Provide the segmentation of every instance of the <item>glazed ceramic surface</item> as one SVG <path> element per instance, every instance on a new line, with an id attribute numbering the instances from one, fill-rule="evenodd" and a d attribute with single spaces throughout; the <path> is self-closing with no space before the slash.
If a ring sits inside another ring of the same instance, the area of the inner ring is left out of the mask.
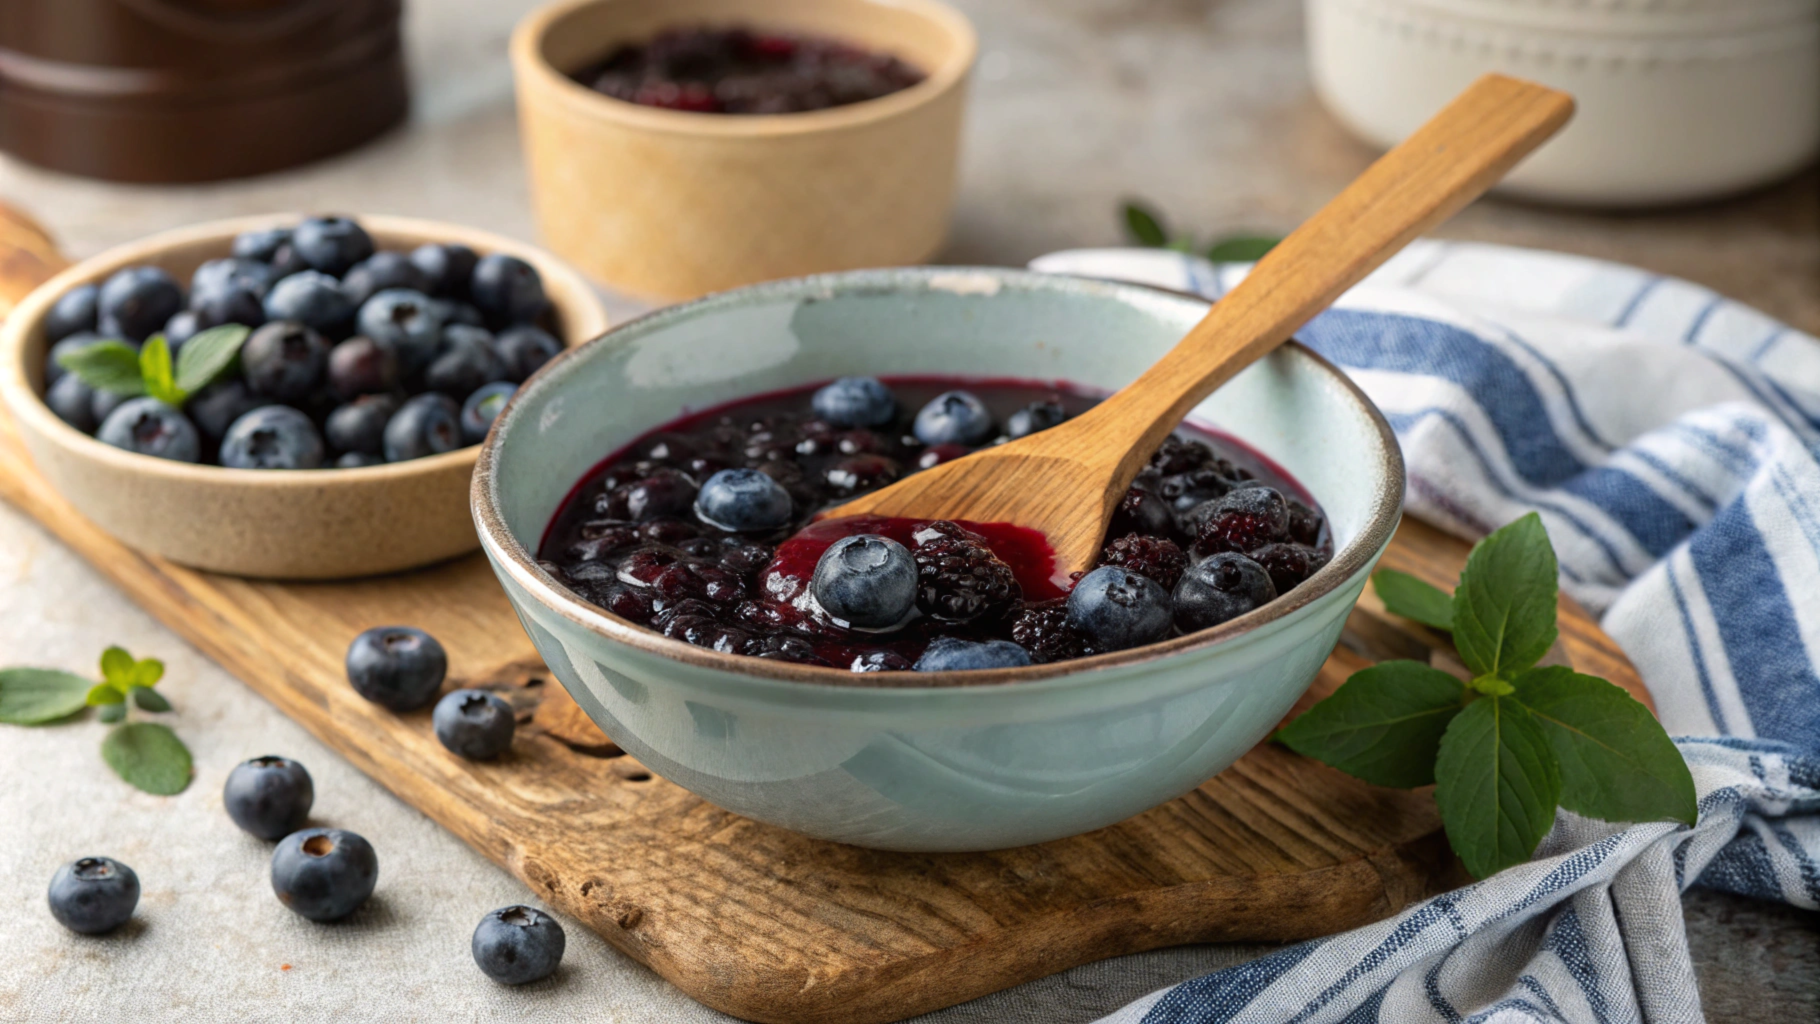
<path id="1" fill-rule="evenodd" d="M 1214 629 L 1140 649 L 1030 668 L 935 674 L 846 672 L 722 654 L 662 637 L 579 600 L 537 567 L 530 553 L 573 484 L 609 452 L 682 413 L 758 393 L 848 374 L 953 374 L 1063 380 L 1111 389 L 1131 381 L 1205 313 L 1204 301 L 1143 288 L 1004 270 L 929 268 L 829 275 L 743 289 L 646 316 L 558 359 L 527 383 L 485 446 L 474 482 L 475 513 L 484 547 L 521 619 L 549 666 L 606 733 L 656 772 L 727 809 L 820 838 L 895 850 L 982 850 L 1039 842 L 1103 827 L 1180 795 L 1226 767 L 1268 733 L 1304 691 L 1326 657 L 1399 517 L 1403 482 L 1401 457 L 1382 417 L 1336 370 L 1300 346 L 1287 346 L 1240 375 L 1194 412 L 1195 422 L 1235 435 L 1284 467 L 1318 498 L 1332 521 L 1337 553 L 1328 567 L 1284 598 Z"/>
<path id="2" fill-rule="evenodd" d="M 305 471 L 258 471 L 183 463 L 135 454 L 105 444 L 63 423 L 41 400 L 46 342 L 41 322 L 58 296 L 78 284 L 101 281 L 122 267 L 148 263 L 162 267 L 184 283 L 206 259 L 228 255 L 233 237 L 244 230 L 296 223 L 302 214 L 282 214 L 213 222 L 169 232 L 113 249 L 69 268 L 33 292 L 0 326 L 0 394 L 39 471 L 85 516 L 129 545 L 187 566 L 244 576 L 301 579 L 356 577 L 411 568 L 472 551 L 477 544 L 466 499 L 478 446 L 417 460 L 367 468 Z M 359 215 L 381 249 L 410 249 L 427 242 L 461 242 L 481 253 L 505 251 L 537 267 L 553 307 L 557 334 L 568 345 L 580 344 L 607 329 L 606 313 L 592 287 L 559 261 L 523 243 L 459 226 L 403 218 Z"/>

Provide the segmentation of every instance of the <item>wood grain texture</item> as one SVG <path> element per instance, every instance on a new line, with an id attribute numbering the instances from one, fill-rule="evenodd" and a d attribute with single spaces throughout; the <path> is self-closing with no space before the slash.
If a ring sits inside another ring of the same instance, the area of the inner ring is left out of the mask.
<path id="1" fill-rule="evenodd" d="M 40 284 L 68 266 L 69 262 L 58 249 L 48 232 L 29 216 L 10 206 L 0 202 L 0 320 L 4 319 L 20 301 Z"/>
<path id="2" fill-rule="evenodd" d="M 1087 412 L 1057 427 L 926 470 L 832 510 L 825 517 L 863 514 L 1016 523 L 1046 533 L 1063 572 L 1088 569 L 1099 551 L 1112 512 L 1150 453 L 1200 403 L 1231 377 L 1288 339 L 1301 326 L 1420 234 L 1442 222 L 1494 185 L 1513 165 L 1564 126 L 1574 110 L 1571 96 L 1533 83 L 1494 74 L 1484 76 L 1395 149 L 1387 153 L 1278 245 L 1175 346 L 1137 380 Z"/>

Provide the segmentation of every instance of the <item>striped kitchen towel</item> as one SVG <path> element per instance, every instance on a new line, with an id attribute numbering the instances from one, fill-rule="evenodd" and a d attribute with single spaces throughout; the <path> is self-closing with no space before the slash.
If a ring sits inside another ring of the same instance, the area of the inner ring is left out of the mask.
<path id="1" fill-rule="evenodd" d="M 1591 609 L 1636 664 L 1692 770 L 1701 797 L 1699 824 L 1616 827 L 1563 812 L 1533 861 L 1356 931 L 1288 948 L 1258 961 L 1157 992 L 1105 1019 L 1118 1024 L 1245 1022 L 1698 1022 L 1702 1017 L 1681 916 L 1679 891 L 1697 884 L 1820 910 L 1820 341 L 1688 282 L 1581 257 L 1488 245 L 1423 241 L 1409 247 L 1297 335 L 1356 380 L 1387 415 L 1408 459 L 1408 512 L 1471 538 L 1535 509 L 1545 522 L 1560 559 L 1563 588 Z M 1142 282 L 1219 297 L 1248 270 L 1163 250 L 1064 251 L 1034 261 L 1035 270 Z"/>

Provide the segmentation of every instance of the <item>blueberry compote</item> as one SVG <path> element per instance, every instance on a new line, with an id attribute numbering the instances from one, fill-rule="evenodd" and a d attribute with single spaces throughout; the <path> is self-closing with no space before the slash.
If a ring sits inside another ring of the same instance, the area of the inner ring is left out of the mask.
<path id="1" fill-rule="evenodd" d="M 1331 557 L 1331 540 L 1319 507 L 1279 469 L 1234 440 L 1184 428 L 1158 447 L 1116 511 L 1090 587 L 1057 573 L 1042 534 L 1010 524 L 852 518 L 811 521 L 817 513 L 916 471 L 1066 420 L 1099 400 L 1079 388 L 1019 381 L 847 378 L 827 386 L 762 396 L 684 417 L 610 456 L 578 485 L 545 533 L 539 564 L 581 597 L 625 619 L 686 642 L 723 652 L 866 672 L 1044 663 L 1089 656 L 1208 627 L 1259 607 L 1305 581 Z"/>

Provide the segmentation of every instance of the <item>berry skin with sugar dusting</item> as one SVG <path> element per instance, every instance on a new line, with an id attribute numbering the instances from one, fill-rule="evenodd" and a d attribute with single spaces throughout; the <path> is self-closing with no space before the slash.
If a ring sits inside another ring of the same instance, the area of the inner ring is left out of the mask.
<path id="1" fill-rule="evenodd" d="M 427 706 L 435 699 L 447 672 L 447 656 L 441 644 L 426 632 L 408 626 L 383 626 L 364 631 L 350 644 L 345 661 L 346 674 L 355 691 L 368 700 L 394 711 L 407 712 Z"/>
<path id="2" fill-rule="evenodd" d="M 379 865 L 372 845 L 356 832 L 327 828 L 307 828 L 286 835 L 276 846 L 271 860 L 270 877 L 275 896 L 290 910 L 312 921 L 327 922 L 347 917 L 365 903 L 376 887 Z"/>
<path id="3" fill-rule="evenodd" d="M 223 789 L 223 804 L 231 819 L 244 831 L 261 839 L 277 840 L 304 827 L 314 799 L 313 780 L 305 768 L 294 760 L 274 755 L 253 758 L 238 765 L 230 772 Z"/>
<path id="4" fill-rule="evenodd" d="M 491 911 L 479 923 L 471 939 L 471 953 L 478 967 L 493 981 L 507 985 L 519 985 L 542 979 L 554 973 L 561 961 L 565 950 L 566 939 L 563 929 L 555 919 L 541 911 L 520 904 Z"/>
<path id="5" fill-rule="evenodd" d="M 1192 550 L 1198 559 L 1222 552 L 1248 552 L 1288 538 L 1289 512 L 1287 502 L 1276 489 L 1260 486 L 1235 489 L 1211 503 L 1211 507 L 1194 510 L 1200 523 Z"/>
<path id="6" fill-rule="evenodd" d="M 918 574 L 917 606 L 925 615 L 947 622 L 967 622 L 983 618 L 998 618 L 1010 612 L 1023 595 L 1014 571 L 985 544 L 982 538 L 949 521 L 934 521 L 923 526 L 912 535 L 915 545 L 912 551 Z"/>
<path id="7" fill-rule="evenodd" d="M 1170 539 L 1139 533 L 1133 533 L 1113 540 L 1103 549 L 1099 564 L 1127 569 L 1149 578 L 1157 583 L 1166 591 L 1172 591 L 1189 564 L 1188 556 Z"/>
<path id="8" fill-rule="evenodd" d="M 1221 624 L 1264 605 L 1277 596 L 1274 585 L 1265 569 L 1246 555 L 1223 551 L 1191 567 L 1183 576 L 1174 593 L 1176 626 L 1184 632 L 1191 632 Z"/>
<path id="9" fill-rule="evenodd" d="M 829 614 L 855 628 L 883 630 L 900 625 L 915 610 L 918 590 L 917 565 L 909 550 L 895 540 L 874 534 L 859 534 L 839 539 L 822 554 L 814 571 L 811 587 L 816 600 Z"/>
<path id="10" fill-rule="evenodd" d="M 95 856 L 82 858 L 64 865 L 53 875 L 47 896 L 52 915 L 63 926 L 79 934 L 94 935 L 109 932 L 126 923 L 131 917 L 139 901 L 141 889 L 137 875 L 130 867 L 112 858 Z"/>
<path id="11" fill-rule="evenodd" d="M 515 730 L 515 718 L 511 705 L 496 695 L 477 689 L 462 689 L 445 694 L 436 704 L 432 718 L 434 731 L 441 744 L 451 752 L 470 760 L 485 760 L 495 758 L 510 748 Z"/>

